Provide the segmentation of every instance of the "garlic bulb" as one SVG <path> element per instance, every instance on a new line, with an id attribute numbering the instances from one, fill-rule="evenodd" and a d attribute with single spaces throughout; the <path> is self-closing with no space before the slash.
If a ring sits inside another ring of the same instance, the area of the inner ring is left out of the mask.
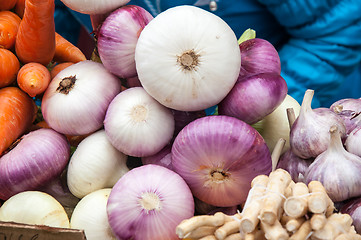
<path id="1" fill-rule="evenodd" d="M 361 157 L 361 147 L 360 149 L 361 141 L 361 125 L 357 127 L 348 135 L 345 142 L 345 146 L 348 152 L 352 153 Z"/>
<path id="2" fill-rule="evenodd" d="M 345 150 L 342 143 L 340 133 L 337 126 L 335 125 L 330 128 L 329 132 L 330 136 L 328 149 L 317 156 L 306 172 L 305 180 L 308 183 L 314 180 L 320 181 L 325 188 L 330 198 L 335 202 L 343 201 L 353 197 L 359 196 L 361 193 L 361 158 Z"/>
<path id="3" fill-rule="evenodd" d="M 345 125 L 341 117 L 328 108 L 320 108 L 312 109 L 311 104 L 314 93 L 314 90 L 308 89 L 305 93 L 301 106 L 300 112 L 298 117 L 293 124 L 290 131 L 290 145 L 294 153 L 301 158 L 307 159 L 310 158 L 314 158 L 327 149 L 329 142 L 329 130 L 332 125 L 336 125 L 339 132 L 340 130 L 341 137 L 344 137 L 346 133 Z"/>
<path id="4" fill-rule="evenodd" d="M 75 208 L 73 212 L 70 220 L 70 224 L 71 228 L 84 230 L 85 235 L 87 240 L 103 240 L 116 239 L 110 227 L 108 220 L 106 209 L 107 203 L 111 190 L 111 188 L 106 188 L 97 190 L 87 195 L 79 201 Z"/>
<path id="5" fill-rule="evenodd" d="M 1 206 L 0 211 L 0 221 L 6 221 L 27 224 L 43 225 L 53 227 L 69 228 L 69 220 L 66 212 L 62 205 L 53 197 L 49 194 L 38 191 L 25 191 L 15 195 L 11 197 Z"/>
<path id="6" fill-rule="evenodd" d="M 236 35 L 224 20 L 212 13 L 195 6 L 184 5 L 171 8 L 159 14 L 145 26 L 140 35 L 135 50 L 135 59 L 138 76 L 143 87 L 149 94 L 162 104 L 175 110 L 190 111 L 202 110 L 218 104 L 232 88 L 237 80 L 241 65 L 241 55 Z"/>
<path id="7" fill-rule="evenodd" d="M 110 143 L 104 130 L 98 130 L 98 131 L 86 137 L 78 146 L 71 158 L 68 166 L 67 177 L 67 181 L 70 192 L 76 197 L 81 198 L 94 191 L 99 189 L 113 187 L 120 177 L 121 177 L 129 170 L 126 164 L 127 156 L 123 153 L 119 151 Z"/>

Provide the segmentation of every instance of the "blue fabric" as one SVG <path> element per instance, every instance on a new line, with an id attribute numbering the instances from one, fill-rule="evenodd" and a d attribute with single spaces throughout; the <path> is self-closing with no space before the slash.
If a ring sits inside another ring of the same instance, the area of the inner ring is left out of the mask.
<path id="1" fill-rule="evenodd" d="M 255 29 L 257 37 L 270 41 L 279 51 L 282 67 L 282 77 L 286 80 L 289 89 L 288 93 L 301 103 L 304 94 L 307 89 L 316 90 L 312 103 L 312 107 L 327 107 L 335 101 L 344 98 L 361 98 L 361 0 L 355 0 L 235 0 L 216 0 L 218 8 L 214 13 L 226 21 L 234 31 L 238 38 L 247 28 Z M 128 3 L 143 7 L 155 16 L 166 9 L 179 5 L 192 5 L 196 4 L 202 8 L 210 11 L 209 6 L 209 0 L 200 0 L 196 1 L 186 0 L 132 0 Z M 71 11 L 67 17 L 57 16 L 63 20 L 57 22 L 57 26 L 66 25 L 68 29 L 75 28 L 74 24 L 68 23 L 75 20 L 86 26 L 90 26 L 89 16 L 82 16 Z"/>

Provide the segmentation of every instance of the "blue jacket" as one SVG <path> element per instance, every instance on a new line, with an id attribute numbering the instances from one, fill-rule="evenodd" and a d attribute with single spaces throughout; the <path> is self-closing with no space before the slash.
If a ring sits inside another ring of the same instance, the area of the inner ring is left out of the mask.
<path id="1" fill-rule="evenodd" d="M 214 13 L 226 21 L 234 31 L 238 38 L 247 28 L 255 29 L 257 37 L 270 41 L 279 51 L 282 67 L 282 75 L 288 84 L 289 94 L 301 103 L 306 89 L 315 89 L 315 95 L 312 103 L 313 107 L 323 106 L 327 107 L 335 101 L 344 98 L 361 98 L 361 0 L 355 0 L 240 0 L 216 0 L 218 8 Z M 179 5 L 195 5 L 207 10 L 211 11 L 209 7 L 210 0 L 131 0 L 128 4 L 138 5 L 146 9 L 154 16 L 167 9 Z"/>

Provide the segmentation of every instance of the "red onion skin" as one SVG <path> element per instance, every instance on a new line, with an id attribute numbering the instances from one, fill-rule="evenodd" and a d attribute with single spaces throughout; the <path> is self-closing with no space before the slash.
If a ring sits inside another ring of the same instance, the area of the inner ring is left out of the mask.
<path id="1" fill-rule="evenodd" d="M 65 168 L 68 162 L 70 155 L 70 147 L 65 136 L 51 129 L 47 129 L 43 128 L 24 135 L 18 145 L 0 158 L 0 199 L 6 200 L 17 193 L 28 190 L 33 190 L 59 176 Z"/>
<path id="2" fill-rule="evenodd" d="M 162 150 L 155 154 L 150 156 L 142 157 L 141 160 L 143 165 L 152 164 L 159 165 L 167 168 L 171 170 L 173 170 L 171 154 L 171 144 L 167 144 Z"/>
<path id="3" fill-rule="evenodd" d="M 277 168 L 280 168 L 285 170 L 290 173 L 291 177 L 294 182 L 304 182 L 304 179 L 305 173 L 310 165 L 313 161 L 314 160 L 313 158 L 309 159 L 304 159 L 300 158 L 293 153 L 291 149 L 289 149 L 289 150 L 282 154 L 277 164 Z"/>
<path id="4" fill-rule="evenodd" d="M 358 197 L 347 200 L 340 209 L 340 212 L 345 214 L 349 214 L 353 220 L 353 224 L 351 225 L 355 226 L 355 229 L 358 234 L 361 234 L 361 197 Z"/>
<path id="5" fill-rule="evenodd" d="M 261 73 L 268 73 L 266 72 L 274 73 L 280 75 L 281 71 L 281 64 L 279 56 L 277 51 L 271 43 L 266 40 L 258 38 L 253 38 L 243 42 L 239 45 L 241 53 L 241 68 L 238 81 L 242 78 L 251 75 Z"/>
<path id="6" fill-rule="evenodd" d="M 136 44 L 139 36 L 144 27 L 153 19 L 153 16 L 147 11 L 141 7 L 133 5 L 126 5 L 112 12 L 104 21 L 98 32 L 98 38 L 97 45 L 100 58 L 104 66 L 112 73 L 121 78 L 129 78 L 137 76 L 134 57 Z"/>
<path id="7" fill-rule="evenodd" d="M 194 203 L 192 194 L 189 188 L 182 178 L 176 173 L 164 167 L 151 164 L 142 166 L 133 169 L 124 175 L 114 186 L 108 199 L 107 210 L 109 223 L 117 239 L 150 240 L 156 239 L 163 240 L 178 240 L 175 229 L 178 224 L 183 220 L 190 218 L 194 215 Z M 151 192 L 156 194 L 160 197 L 162 206 L 160 210 L 149 210 L 149 213 L 139 205 L 139 199 L 144 192 Z M 178 194 L 168 194 L 165 188 L 177 189 Z"/>
<path id="8" fill-rule="evenodd" d="M 243 78 L 242 81 L 238 81 L 228 94 L 218 105 L 218 113 L 221 115 L 225 115 L 235 117 L 249 124 L 253 124 L 259 121 L 272 112 L 282 103 L 286 96 L 288 90 L 286 82 L 279 74 L 271 73 L 260 73 Z"/>
<path id="9" fill-rule="evenodd" d="M 204 110 L 196 111 L 181 111 L 172 109 L 173 117 L 174 115 L 175 125 L 175 129 L 174 134 L 175 136 L 188 124 L 194 120 L 198 119 L 199 118 L 204 117 L 206 116 L 206 112 Z"/>
<path id="10" fill-rule="evenodd" d="M 213 115 L 205 117 L 195 120 L 182 129 L 175 139 L 172 148 L 172 163 L 175 171 L 183 177 L 188 184 L 194 196 L 204 202 L 215 206 L 224 207 L 239 205 L 245 202 L 250 186 L 251 180 L 256 176 L 260 174 L 270 174 L 272 166 L 270 152 L 263 138 L 256 130 L 246 123 L 233 117 Z M 216 171 L 228 176 L 230 181 L 220 181 L 216 184 L 210 179 Z M 206 186 L 211 183 L 211 187 Z"/>

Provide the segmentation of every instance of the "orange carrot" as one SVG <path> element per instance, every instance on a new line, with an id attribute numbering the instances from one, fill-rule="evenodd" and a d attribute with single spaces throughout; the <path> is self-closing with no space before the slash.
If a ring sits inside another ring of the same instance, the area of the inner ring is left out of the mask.
<path id="1" fill-rule="evenodd" d="M 45 91 L 49 84 L 51 80 L 51 76 L 49 71 L 46 67 L 39 63 L 28 63 L 22 66 L 19 71 L 17 77 L 17 82 L 20 88 L 25 92 L 31 97 L 34 97 L 41 94 Z"/>
<path id="2" fill-rule="evenodd" d="M 0 47 L 8 49 L 12 49 L 14 47 L 16 38 L 21 19 L 18 15 L 10 11 L 0 11 Z"/>
<path id="3" fill-rule="evenodd" d="M 2 88 L 10 85 L 14 82 L 15 82 L 17 74 L 20 68 L 20 64 L 16 56 L 9 50 L 0 48 L 0 88 Z"/>
<path id="4" fill-rule="evenodd" d="M 76 63 L 82 61 L 87 60 L 85 56 L 81 50 L 76 46 L 74 45 L 59 34 L 55 32 L 56 45 L 55 54 L 53 59 L 54 61 L 59 63 L 64 62 L 71 62 Z"/>
<path id="5" fill-rule="evenodd" d="M 23 17 L 25 6 L 25 0 L 17 0 L 17 2 L 15 6 L 15 10 L 14 8 L 16 14 L 21 18 Z"/>
<path id="6" fill-rule="evenodd" d="M 50 72 L 51 76 L 51 80 L 52 79 L 61 71 L 69 66 L 75 64 L 72 62 L 63 62 L 65 63 L 60 63 L 56 65 L 52 68 Z"/>
<path id="7" fill-rule="evenodd" d="M 9 10 L 13 9 L 17 1 L 18 0 L 0 0 L 0 11 Z"/>
<path id="8" fill-rule="evenodd" d="M 36 113 L 37 108 L 34 102 L 27 94 L 17 87 L 7 87 L 0 89 L 0 151 L 0 155 L 9 147 L 24 133 L 31 127 L 32 123 L 35 119 Z"/>
<path id="9" fill-rule="evenodd" d="M 54 15 L 55 5 L 54 0 L 25 0 L 25 9 L 23 17 L 20 24 L 16 40 L 15 47 L 16 53 L 20 61 L 25 64 L 31 62 L 37 62 L 44 65 L 50 63 L 53 58 L 55 51 L 55 30 Z"/>

